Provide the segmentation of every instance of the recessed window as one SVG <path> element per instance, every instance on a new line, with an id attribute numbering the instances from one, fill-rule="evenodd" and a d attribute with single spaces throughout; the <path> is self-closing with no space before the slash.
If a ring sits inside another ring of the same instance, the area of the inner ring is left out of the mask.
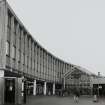
<path id="1" fill-rule="evenodd" d="M 15 59 L 16 57 L 16 47 L 14 45 L 12 48 L 12 58 Z"/>
<path id="2" fill-rule="evenodd" d="M 18 58 L 19 56 L 18 61 L 19 63 L 21 60 L 21 51 L 19 50 L 18 49 L 19 54 Z"/>
<path id="3" fill-rule="evenodd" d="M 10 56 L 10 42 L 8 40 L 6 43 L 6 55 Z"/>
<path id="4" fill-rule="evenodd" d="M 14 43 L 16 46 L 17 35 L 16 37 L 17 33 L 17 22 L 15 18 L 14 23 Z"/>
<path id="5" fill-rule="evenodd" d="M 11 24 L 12 14 L 11 15 L 10 11 L 8 11 L 8 28 L 11 28 Z"/>

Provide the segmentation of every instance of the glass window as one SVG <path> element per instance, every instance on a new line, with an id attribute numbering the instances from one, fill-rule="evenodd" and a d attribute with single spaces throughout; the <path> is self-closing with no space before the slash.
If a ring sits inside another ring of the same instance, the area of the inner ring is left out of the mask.
<path id="1" fill-rule="evenodd" d="M 19 50 L 21 50 L 21 28 L 19 28 Z"/>
<path id="2" fill-rule="evenodd" d="M 10 12 L 8 10 L 8 28 L 11 28 L 11 18 L 12 16 Z"/>
<path id="3" fill-rule="evenodd" d="M 8 18 L 7 31 L 7 40 L 10 40 L 11 38 L 11 18 L 12 16 L 10 12 L 8 10 Z"/>
<path id="4" fill-rule="evenodd" d="M 23 52 L 23 63 L 25 66 L 25 54 Z"/>
<path id="5" fill-rule="evenodd" d="M 17 40 L 16 36 L 17 32 L 16 33 L 17 29 L 17 22 L 18 21 L 14 20 L 14 42 L 16 46 L 16 40 Z"/>
<path id="6" fill-rule="evenodd" d="M 14 20 L 14 32 L 16 35 L 17 27 L 17 22 L 18 21 Z"/>
<path id="7" fill-rule="evenodd" d="M 7 40 L 6 45 L 6 55 L 10 56 L 10 44 Z"/>
<path id="8" fill-rule="evenodd" d="M 15 60 L 16 54 L 16 47 L 14 45 L 12 48 L 12 58 L 14 58 Z"/>
<path id="9" fill-rule="evenodd" d="M 17 53 L 18 57 L 18 62 L 22 61 L 21 60 L 21 52 L 18 48 L 18 55 Z"/>

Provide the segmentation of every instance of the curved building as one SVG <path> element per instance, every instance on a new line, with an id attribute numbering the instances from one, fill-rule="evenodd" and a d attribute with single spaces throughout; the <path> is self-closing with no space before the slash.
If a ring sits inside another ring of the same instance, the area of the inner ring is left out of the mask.
<path id="1" fill-rule="evenodd" d="M 1 0 L 0 3 L 0 90 L 2 94 L 0 94 L 0 95 L 3 99 L 0 98 L 0 102 L 3 103 L 13 102 L 17 103 L 17 98 L 19 98 L 18 101 L 21 100 L 19 96 L 22 96 L 20 95 L 21 93 L 23 97 L 25 97 L 25 93 L 30 94 L 36 95 L 39 94 L 44 94 L 44 95 L 48 94 L 52 94 L 54 95 L 57 89 L 61 89 L 63 86 L 63 74 L 71 70 L 72 64 L 69 64 L 58 58 L 53 55 L 40 45 L 32 36 L 27 30 L 20 20 L 18 18 L 14 12 L 5 0 Z M 9 93 L 10 100 L 8 97 L 7 99 Z M 20 91 L 21 89 L 22 93 Z M 26 101 L 25 98 L 24 101 Z M 5 86 L 5 91 L 4 89 Z"/>
<path id="2" fill-rule="evenodd" d="M 87 73 L 85 73 L 74 65 L 66 62 L 56 57 L 52 54 L 49 52 L 38 43 L 27 30 L 25 27 L 5 0 L 0 0 L 0 105 L 4 104 L 5 103 L 10 103 L 21 104 L 22 102 L 26 103 L 26 96 L 29 95 L 50 95 L 61 94 L 59 90 L 63 90 L 67 88 L 70 89 L 70 87 L 77 86 L 79 89 L 79 81 L 78 83 L 74 85 L 75 81 L 72 84 L 72 80 L 76 80 L 71 78 L 77 76 L 77 73 L 82 74 L 87 74 L 83 77 L 88 77 Z M 88 79 L 88 86 L 90 86 L 89 83 L 90 83 Z M 83 72 L 78 72 L 78 70 L 82 71 Z M 70 77 L 69 78 L 69 79 L 66 78 Z M 90 87 L 89 88 L 91 91 Z"/>

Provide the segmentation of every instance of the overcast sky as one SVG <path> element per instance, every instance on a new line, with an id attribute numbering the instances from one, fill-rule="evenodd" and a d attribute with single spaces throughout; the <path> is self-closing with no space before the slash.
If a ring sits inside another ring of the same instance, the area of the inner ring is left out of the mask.
<path id="1" fill-rule="evenodd" d="M 105 75 L 105 0 L 8 0 L 9 3 L 15 12 L 16 14 L 23 23 L 28 30 L 32 35 L 43 47 L 56 56 L 67 62 L 81 66 L 97 74 L 97 72 L 101 72 L 102 75 Z"/>

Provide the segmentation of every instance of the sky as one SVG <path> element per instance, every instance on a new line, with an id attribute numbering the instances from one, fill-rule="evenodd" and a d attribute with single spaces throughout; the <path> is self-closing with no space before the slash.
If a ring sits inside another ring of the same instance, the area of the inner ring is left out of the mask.
<path id="1" fill-rule="evenodd" d="M 81 66 L 85 68 L 94 73 L 98 74 L 98 72 L 102 72 L 100 74 L 105 76 L 105 0 L 7 0 L 10 5 L 16 14 L 22 22 L 24 25 L 35 39 L 37 41 L 46 49 L 51 53 L 54 55 L 67 62 L 70 63 Z"/>

